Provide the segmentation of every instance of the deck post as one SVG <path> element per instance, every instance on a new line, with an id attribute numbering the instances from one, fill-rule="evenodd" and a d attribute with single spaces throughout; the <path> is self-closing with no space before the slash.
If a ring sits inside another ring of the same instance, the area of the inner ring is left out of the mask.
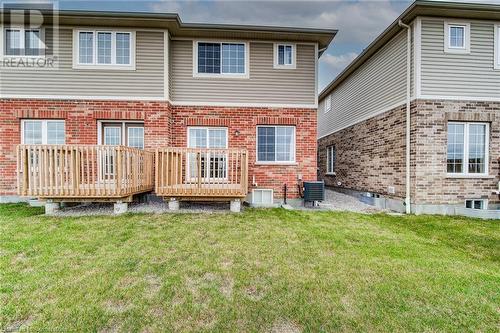
<path id="1" fill-rule="evenodd" d="M 57 212 L 58 212 L 60 208 L 60 204 L 58 202 L 54 202 L 51 200 L 47 200 L 45 204 L 45 214 L 48 215 L 53 215 Z"/>
<path id="2" fill-rule="evenodd" d="M 239 199 L 234 199 L 230 201 L 230 211 L 234 213 L 239 213 L 241 210 L 241 200 Z"/>
<path id="3" fill-rule="evenodd" d="M 128 209 L 128 203 L 126 202 L 119 201 L 114 204 L 114 214 L 118 215 L 126 213 Z"/>
<path id="4" fill-rule="evenodd" d="M 178 211 L 180 207 L 179 201 L 175 198 L 171 198 L 168 203 L 168 206 L 169 210 L 174 211 Z"/>

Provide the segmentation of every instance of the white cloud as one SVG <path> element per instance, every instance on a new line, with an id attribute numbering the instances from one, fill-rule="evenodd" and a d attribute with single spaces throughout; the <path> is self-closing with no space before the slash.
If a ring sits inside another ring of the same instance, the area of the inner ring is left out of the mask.
<path id="1" fill-rule="evenodd" d="M 338 55 L 324 54 L 320 59 L 321 62 L 326 64 L 334 73 L 339 72 L 342 70 L 349 64 L 357 57 L 357 53 L 353 52 L 349 52 L 344 54 Z"/>

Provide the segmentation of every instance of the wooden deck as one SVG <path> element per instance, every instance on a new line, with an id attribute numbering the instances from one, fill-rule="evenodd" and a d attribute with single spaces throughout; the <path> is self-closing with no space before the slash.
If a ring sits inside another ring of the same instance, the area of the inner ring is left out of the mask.
<path id="1" fill-rule="evenodd" d="M 156 182 L 155 193 L 166 198 L 176 198 L 180 200 L 219 200 L 246 197 L 248 189 L 248 152 L 244 149 L 209 149 L 187 148 L 164 148 L 156 150 L 155 174 Z"/>
<path id="2" fill-rule="evenodd" d="M 119 200 L 130 201 L 134 194 L 151 191 L 154 187 L 153 169 L 154 165 L 154 153 L 123 146 L 79 145 L 20 145 L 17 150 L 18 194 L 23 196 L 64 201 L 84 201 L 85 199 L 93 201 L 108 201 Z"/>

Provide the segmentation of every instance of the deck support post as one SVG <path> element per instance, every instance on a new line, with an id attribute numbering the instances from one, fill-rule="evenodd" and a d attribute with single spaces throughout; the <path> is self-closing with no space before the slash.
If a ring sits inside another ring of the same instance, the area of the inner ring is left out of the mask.
<path id="1" fill-rule="evenodd" d="M 169 210 L 174 211 L 178 211 L 180 207 L 179 201 L 175 198 L 171 198 L 168 203 L 168 206 Z"/>
<path id="2" fill-rule="evenodd" d="M 230 211 L 235 213 L 239 213 L 241 210 L 241 200 L 239 199 L 235 199 L 230 201 Z"/>
<path id="3" fill-rule="evenodd" d="M 52 200 L 48 200 L 45 204 L 45 214 L 48 215 L 52 215 L 59 211 L 60 207 L 60 203 L 51 201 Z"/>
<path id="4" fill-rule="evenodd" d="M 118 215 L 126 213 L 128 209 L 128 203 L 119 201 L 114 204 L 114 214 Z"/>

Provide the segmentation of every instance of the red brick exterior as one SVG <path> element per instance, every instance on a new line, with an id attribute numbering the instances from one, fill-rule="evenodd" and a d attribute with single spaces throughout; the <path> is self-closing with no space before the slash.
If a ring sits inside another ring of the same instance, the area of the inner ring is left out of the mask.
<path id="1" fill-rule="evenodd" d="M 167 102 L 120 101 L 40 100 L 5 99 L 0 102 L 0 195 L 16 195 L 16 159 L 15 146 L 21 142 L 20 119 L 64 119 L 66 128 L 66 144 L 97 144 L 97 120 L 144 120 L 146 150 L 162 146 L 186 147 L 187 141 L 187 126 L 211 126 L 228 127 L 229 147 L 247 148 L 249 152 L 249 186 L 254 178 L 260 188 L 273 188 L 276 197 L 282 197 L 283 184 L 287 183 L 290 197 L 298 197 L 297 180 L 300 174 L 304 180 L 316 180 L 316 109 L 282 108 L 247 108 L 172 106 Z M 256 125 L 296 125 L 296 165 L 255 165 L 256 149 Z"/>

